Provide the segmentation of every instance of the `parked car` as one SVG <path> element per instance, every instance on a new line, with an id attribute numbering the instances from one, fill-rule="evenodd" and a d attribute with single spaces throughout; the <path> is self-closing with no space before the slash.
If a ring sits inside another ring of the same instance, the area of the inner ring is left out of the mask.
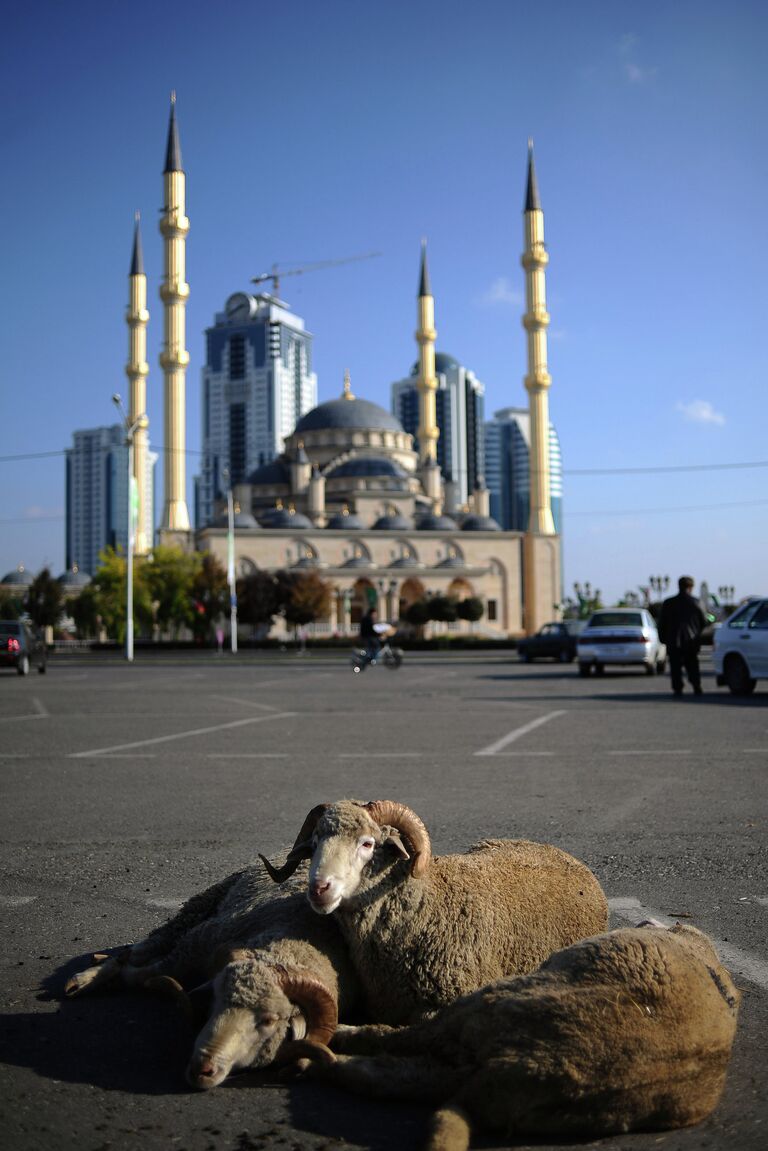
<path id="1" fill-rule="evenodd" d="M 753 693 L 757 679 L 768 677 L 768 598 L 755 598 L 740 606 L 732 615 L 715 629 L 713 644 L 713 656 L 717 685 L 727 686 L 734 695 L 744 696 Z"/>
<path id="2" fill-rule="evenodd" d="M 0 667 L 15 667 L 19 675 L 26 676 L 29 672 L 32 665 L 36 666 L 40 674 L 45 674 L 47 663 L 47 650 L 43 638 L 25 621 L 15 620 L 13 621 L 0 621 Z"/>
<path id="3" fill-rule="evenodd" d="M 526 663 L 538 658 L 552 658 L 564 662 L 571 662 L 575 659 L 577 651 L 577 637 L 586 624 L 584 620 L 566 620 L 564 621 L 547 623 L 535 634 L 521 639 L 517 645 L 518 657 Z"/>
<path id="4" fill-rule="evenodd" d="M 662 674 L 666 666 L 666 647 L 660 640 L 656 624 L 650 612 L 643 608 L 612 608 L 599 610 L 593 613 L 578 638 L 577 647 L 580 674 L 587 677 L 594 666 L 596 674 L 602 674 L 606 665 L 642 665 L 647 675 Z"/>

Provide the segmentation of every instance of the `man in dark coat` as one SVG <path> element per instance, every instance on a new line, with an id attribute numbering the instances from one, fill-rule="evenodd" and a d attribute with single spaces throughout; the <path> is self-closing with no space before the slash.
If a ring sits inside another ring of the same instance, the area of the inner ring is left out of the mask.
<path id="1" fill-rule="evenodd" d="M 366 654 L 371 662 L 375 662 L 379 651 L 381 647 L 381 641 L 376 629 L 378 618 L 376 609 L 371 607 L 367 613 L 363 616 L 360 625 L 360 637 L 364 642 L 366 646 Z"/>
<path id="2" fill-rule="evenodd" d="M 698 655 L 701 644 L 701 635 L 707 621 L 698 601 L 692 594 L 694 582 L 690 576 L 682 576 L 678 581 L 679 593 L 663 602 L 659 623 L 660 638 L 667 648 L 673 693 L 679 697 L 683 692 L 683 667 L 695 695 L 701 695 L 702 691 Z"/>

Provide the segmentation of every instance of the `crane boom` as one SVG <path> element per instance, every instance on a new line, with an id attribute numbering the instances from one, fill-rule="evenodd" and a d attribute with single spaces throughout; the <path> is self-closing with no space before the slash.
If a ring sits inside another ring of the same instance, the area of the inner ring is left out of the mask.
<path id="1" fill-rule="evenodd" d="M 259 284 L 272 280 L 273 295 L 279 295 L 279 283 L 281 278 L 285 276 L 301 275 L 307 272 L 316 271 L 382 256 L 382 252 L 373 252 L 339 259 L 318 261 L 306 264 L 297 268 L 280 269 L 279 264 L 273 264 L 270 272 L 262 273 L 252 278 L 251 283 Z"/>

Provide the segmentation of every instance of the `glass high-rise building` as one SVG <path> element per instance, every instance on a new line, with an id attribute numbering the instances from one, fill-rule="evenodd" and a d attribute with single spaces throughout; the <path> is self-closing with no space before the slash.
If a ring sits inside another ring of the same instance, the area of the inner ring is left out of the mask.
<path id="1" fill-rule="evenodd" d="M 66 451 L 66 570 L 70 571 L 76 566 L 81 571 L 93 576 L 99 565 L 99 552 L 109 545 L 127 552 L 128 510 L 128 452 L 123 426 L 117 424 L 73 432 L 73 447 Z M 145 482 L 146 498 L 144 534 L 151 547 L 154 536 L 154 476 L 157 454 L 148 450 Z"/>
<path id="2" fill-rule="evenodd" d="M 276 458 L 282 451 L 284 438 L 291 434 L 299 418 L 317 404 L 317 377 L 312 371 L 312 335 L 281 300 L 264 292 L 254 295 L 240 292 L 231 296 L 206 333 L 206 362 L 202 372 L 202 429 L 203 451 L 201 473 L 196 482 L 196 511 L 198 528 L 212 521 L 216 502 L 225 495 L 228 484 L 243 483 L 254 469 Z M 223 473 L 229 469 L 229 481 Z"/>
<path id="3" fill-rule="evenodd" d="M 435 374 L 438 386 L 436 393 L 436 420 L 440 433 L 437 443 L 437 461 L 445 479 L 453 481 L 457 488 L 457 502 L 461 505 L 466 503 L 484 469 L 483 423 L 484 419 L 484 385 L 478 381 L 473 372 L 459 364 L 453 357 L 437 351 L 435 355 Z M 418 368 L 416 363 L 409 378 L 394 382 L 391 386 L 391 409 L 406 431 L 414 436 L 415 444 L 418 451 L 419 399 L 417 386 Z"/>
<path id="4" fill-rule="evenodd" d="M 506 408 L 495 412 L 492 420 L 485 423 L 485 479 L 490 495 L 490 514 L 506 530 L 527 531 L 530 510 L 530 480 L 529 469 L 530 447 L 530 421 L 528 409 Z M 559 440 L 554 426 L 550 422 L 549 431 L 550 493 L 552 514 L 557 535 L 562 535 L 562 462 Z"/>

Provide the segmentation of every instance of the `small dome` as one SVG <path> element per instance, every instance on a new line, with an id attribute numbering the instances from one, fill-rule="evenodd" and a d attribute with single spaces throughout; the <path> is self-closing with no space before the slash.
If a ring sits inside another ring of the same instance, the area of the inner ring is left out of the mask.
<path id="1" fill-rule="evenodd" d="M 411 530 L 413 526 L 412 522 L 399 513 L 380 516 L 373 525 L 373 530 Z"/>
<path id="2" fill-rule="evenodd" d="M 311 529 L 313 525 L 307 517 L 300 513 L 282 508 L 274 508 L 267 511 L 260 516 L 259 522 L 262 527 L 269 528 Z"/>
<path id="3" fill-rule="evenodd" d="M 345 568 L 368 568 L 372 566 L 372 562 L 371 559 L 363 555 L 356 555 L 345 562 L 342 566 Z"/>
<path id="4" fill-rule="evenodd" d="M 329 520 L 326 526 L 328 529 L 339 530 L 364 530 L 365 526 L 360 518 L 354 513 L 335 513 Z"/>
<path id="5" fill-rule="evenodd" d="M 57 582 L 61 583 L 64 587 L 73 588 L 83 588 L 91 583 L 91 576 L 74 565 L 72 569 L 64 572 L 57 577 Z"/>
<path id="6" fill-rule="evenodd" d="M 284 460 L 278 458 L 255 469 L 248 478 L 247 483 L 254 485 L 260 485 L 289 484 L 289 475 L 288 468 Z"/>
<path id="7" fill-rule="evenodd" d="M 360 456 L 345 461 L 328 473 L 326 479 L 336 479 L 344 477 L 386 477 L 407 478 L 407 474 L 398 462 L 392 459 L 376 457 Z"/>
<path id="8" fill-rule="evenodd" d="M 255 529 L 259 526 L 255 518 L 252 514 L 240 510 L 236 510 L 233 516 L 233 526 L 234 530 L 245 529 Z M 228 529 L 228 513 L 225 511 L 217 516 L 212 522 L 211 526 L 215 527 Z"/>
<path id="9" fill-rule="evenodd" d="M 404 430 L 398 419 L 375 403 L 363 399 L 344 397 L 323 403 L 305 414 L 296 425 L 294 434 L 312 431 L 339 429 L 357 429 L 384 430 L 402 434 Z"/>
<path id="10" fill-rule="evenodd" d="M 428 513 L 417 522 L 417 530 L 422 531 L 457 531 L 457 524 L 452 518 L 446 515 L 437 515 L 433 513 Z"/>
<path id="11" fill-rule="evenodd" d="M 33 579 L 32 575 L 26 571 L 23 565 L 19 565 L 17 569 L 5 575 L 2 581 L 3 585 L 12 585 L 22 587 L 27 587 L 31 586 Z"/>
<path id="12" fill-rule="evenodd" d="M 475 515 L 470 515 L 461 523 L 461 531 L 502 531 L 501 527 L 496 520 L 489 516 Z"/>
<path id="13" fill-rule="evenodd" d="M 435 352 L 435 370 L 436 374 L 445 374 L 452 369 L 459 369 L 461 366 L 455 358 L 445 353 Z M 418 360 L 413 366 L 410 373 L 412 377 L 418 376 L 420 368 Z"/>

